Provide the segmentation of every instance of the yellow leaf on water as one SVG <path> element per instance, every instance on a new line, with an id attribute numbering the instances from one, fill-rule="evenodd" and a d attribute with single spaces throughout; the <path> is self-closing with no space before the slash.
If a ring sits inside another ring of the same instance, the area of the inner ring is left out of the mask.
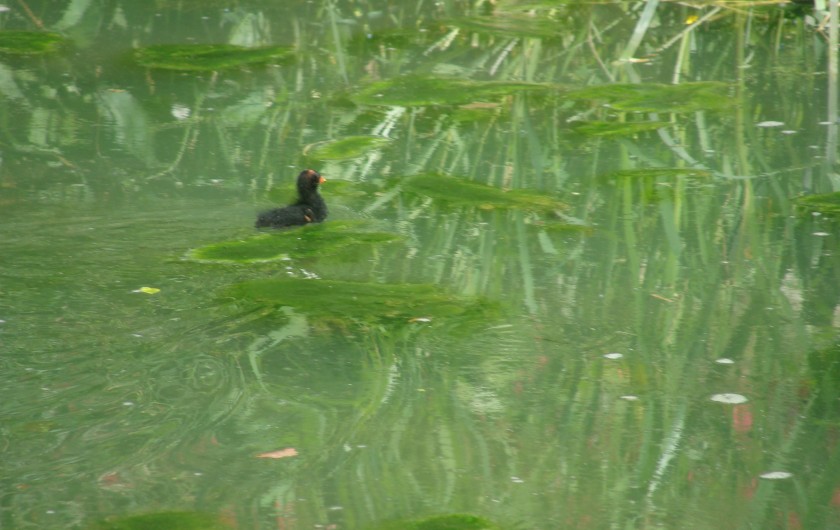
<path id="1" fill-rule="evenodd" d="M 160 288 L 149 287 L 145 287 L 145 286 L 140 288 L 133 291 L 134 292 L 138 293 L 153 294 L 160 292 Z"/>

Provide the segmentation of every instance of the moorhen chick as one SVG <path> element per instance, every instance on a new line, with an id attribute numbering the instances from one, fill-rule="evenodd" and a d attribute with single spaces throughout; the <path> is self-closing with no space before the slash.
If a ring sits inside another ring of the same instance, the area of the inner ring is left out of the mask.
<path id="1" fill-rule="evenodd" d="M 318 172 L 311 169 L 306 169 L 300 173 L 297 179 L 298 201 L 286 207 L 272 209 L 259 214 L 256 223 L 257 228 L 269 227 L 278 228 L 299 225 L 303 225 L 314 222 L 322 222 L 327 216 L 327 206 L 318 191 L 318 186 L 326 181 Z"/>

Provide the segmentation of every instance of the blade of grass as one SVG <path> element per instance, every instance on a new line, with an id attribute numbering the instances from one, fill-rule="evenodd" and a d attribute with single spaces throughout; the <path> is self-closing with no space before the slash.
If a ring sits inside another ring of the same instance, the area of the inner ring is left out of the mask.
<path id="1" fill-rule="evenodd" d="M 829 31 L 828 60 L 828 135 L 826 145 L 826 168 L 832 168 L 836 161 L 837 145 L 837 137 L 838 117 L 837 113 L 838 107 L 837 101 L 838 93 L 837 83 L 838 73 L 838 12 L 838 0 L 829 0 L 829 7 L 830 12 Z"/>
<path id="2" fill-rule="evenodd" d="M 643 11 L 637 22 L 630 40 L 619 58 L 623 61 L 626 61 L 633 57 L 645 35 L 654 17 L 659 0 L 647 0 Z"/>

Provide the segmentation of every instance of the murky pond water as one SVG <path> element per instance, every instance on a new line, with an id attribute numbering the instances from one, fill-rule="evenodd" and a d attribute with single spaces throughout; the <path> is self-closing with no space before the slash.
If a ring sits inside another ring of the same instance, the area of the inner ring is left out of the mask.
<path id="1" fill-rule="evenodd" d="M 671 2 L 557 3 L 290 2 L 278 8 L 261 3 L 28 1 L 0 10 L 0 389 L 0 528 L 534 528 L 840 528 L 840 349 L 836 73 L 822 7 L 736 2 L 691 6 Z M 294 200 L 294 178 L 305 167 L 322 172 L 327 221 L 286 230 L 254 230 L 257 211 Z"/>

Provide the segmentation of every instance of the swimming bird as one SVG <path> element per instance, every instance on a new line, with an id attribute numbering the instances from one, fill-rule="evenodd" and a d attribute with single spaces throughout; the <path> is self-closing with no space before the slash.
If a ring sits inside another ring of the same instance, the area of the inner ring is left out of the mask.
<path id="1" fill-rule="evenodd" d="M 325 202 L 318 191 L 318 186 L 326 180 L 316 170 L 306 169 L 299 174 L 297 181 L 298 201 L 286 207 L 272 209 L 259 214 L 255 226 L 259 228 L 267 227 L 276 228 L 307 224 L 315 222 L 322 222 L 327 216 L 327 207 Z"/>

